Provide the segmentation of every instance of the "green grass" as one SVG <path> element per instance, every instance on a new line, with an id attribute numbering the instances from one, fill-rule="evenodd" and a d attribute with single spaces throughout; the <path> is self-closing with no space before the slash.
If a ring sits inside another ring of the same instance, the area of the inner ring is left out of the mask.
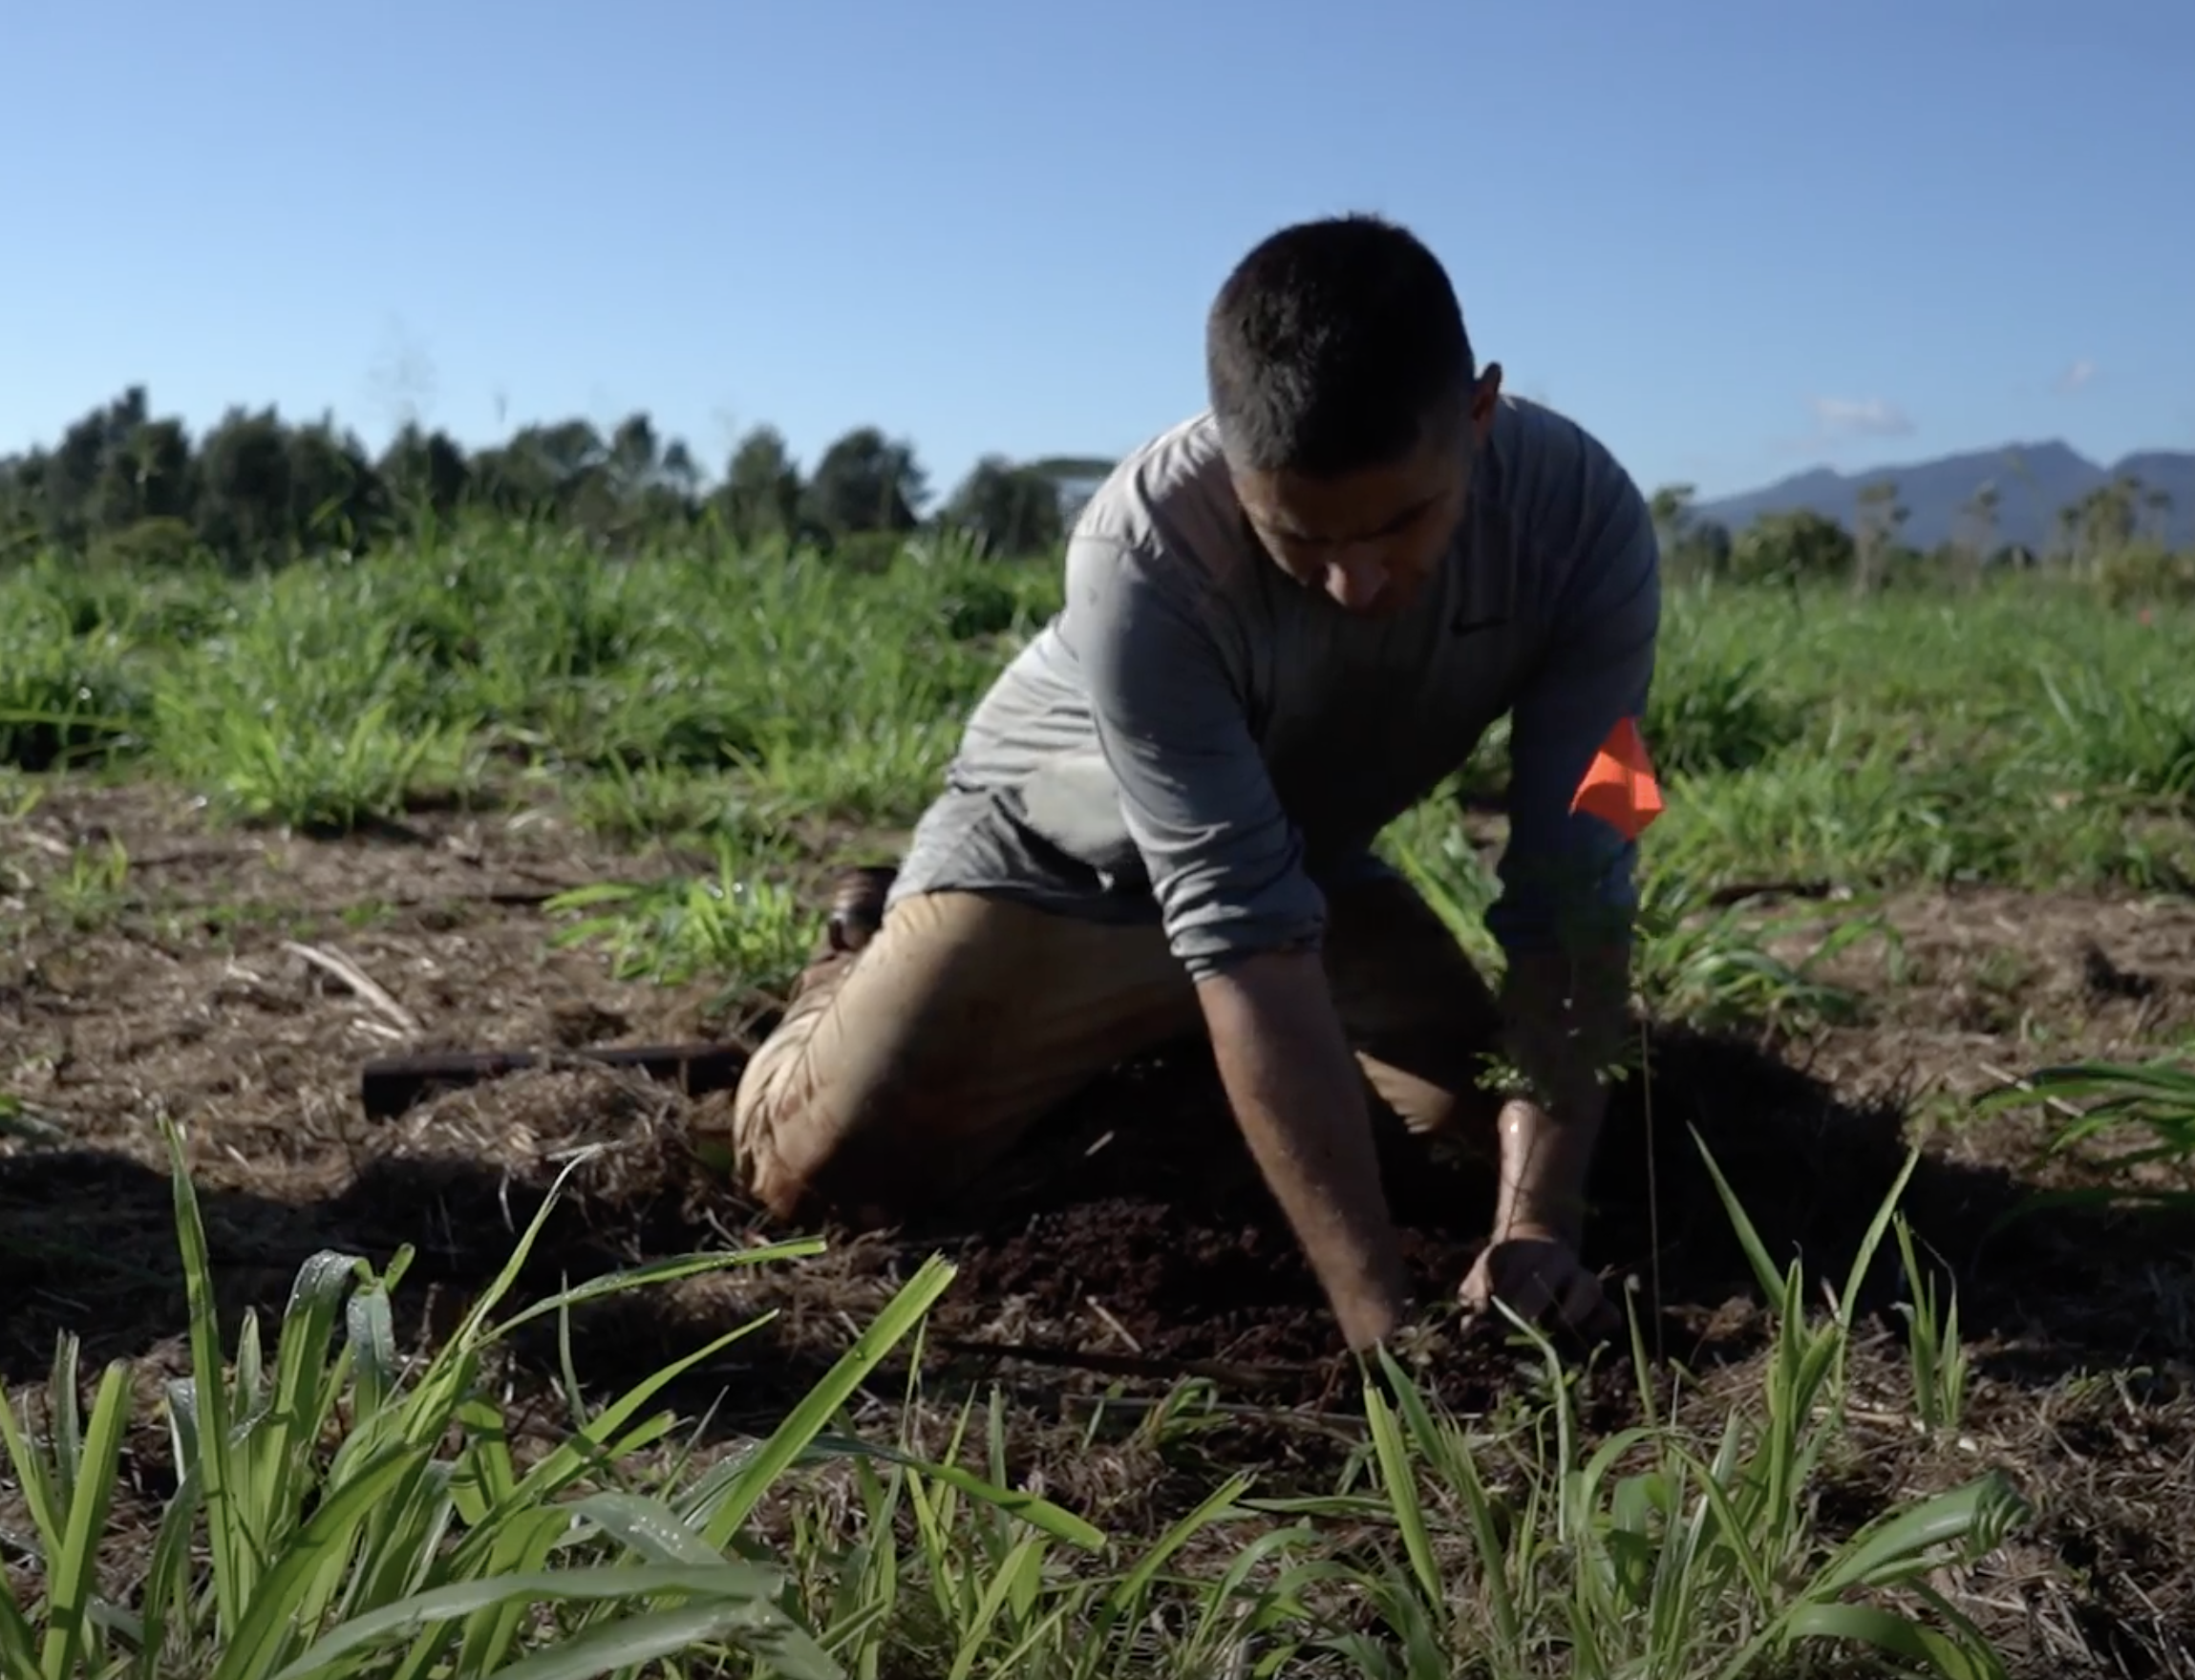
<path id="1" fill-rule="evenodd" d="M 107 1584 L 131 1406 L 129 1363 L 108 1364 L 86 1409 L 75 1341 L 62 1338 L 41 1404 L 0 1405 L 0 1449 L 29 1515 L 35 1586 L 0 1597 L 0 1670 L 11 1675 L 331 1679 L 345 1675 L 769 1674 L 791 1680 L 905 1674 L 1098 1680 L 1098 1676 L 1342 1673 L 1420 1680 L 1551 1673 L 1737 1675 L 1822 1645 L 1872 1648 L 1946 1677 L 1997 1673 L 1994 1653 L 1929 1580 L 1997 1547 L 2026 1515 L 2022 1499 L 1994 1473 L 1888 1509 L 1848 1536 L 1827 1532 L 1804 1497 L 1842 1426 L 1852 1286 L 1810 1327 L 1799 1267 L 1779 1273 L 1729 1201 L 1778 1317 L 1777 1352 L 1712 1447 L 1661 1417 L 1637 1330 L 1632 1339 L 1648 1422 L 1588 1448 L 1554 1349 L 1539 1337 L 1546 1392 L 1494 1432 L 1436 1409 L 1391 1355 L 1367 1376 L 1359 1465 L 1329 1498 L 1260 1499 L 1252 1474 L 1234 1475 L 1157 1537 L 1114 1536 L 1011 1482 L 1002 1400 L 966 1408 L 938 1453 L 861 1433 L 846 1409 L 953 1278 L 935 1257 L 918 1270 L 776 1429 L 725 1457 L 695 1456 L 660 1392 L 759 1326 L 737 1326 L 599 1406 L 587 1404 L 566 1350 L 565 1427 L 521 1454 L 491 1362 L 498 1346 L 527 1322 L 715 1269 L 796 1262 L 816 1244 L 670 1258 L 501 1313 L 553 1206 L 553 1193 L 520 1236 L 506 1266 L 423 1364 L 398 1354 L 391 1301 L 410 1256 L 378 1272 L 357 1257 L 326 1251 L 304 1265 L 272 1338 L 253 1314 L 224 1343 L 210 1255 L 180 1134 L 167 1126 L 176 1225 L 189 1301 L 189 1373 L 167 1381 L 161 1401 L 177 1475 L 125 1596 Z M 1930 1307 L 1914 1321 L 1929 1372 L 1954 1368 L 1958 1348 Z M 1947 1385 L 1931 1382 L 1919 1403 L 1936 1418 Z M 1894 1190 L 1868 1247 L 1893 1226 Z"/>
<path id="2" fill-rule="evenodd" d="M 429 552 L 300 568 L 241 582 L 209 574 L 169 580 L 156 606 L 138 605 L 98 574 L 49 565 L 0 580 L 0 762 L 132 761 L 194 785 L 240 819 L 343 827 L 420 802 L 476 796 L 499 770 L 587 795 L 607 823 L 628 827 L 653 777 L 738 771 L 748 794 L 775 811 L 893 822 L 917 806 L 954 744 L 954 715 L 989 680 L 999 641 L 1044 608 L 1052 581 L 1034 570 L 975 571 L 968 561 L 907 562 L 884 583 L 836 572 L 815 559 L 682 552 L 608 567 L 575 541 L 517 538 L 486 527 Z"/>
<path id="3" fill-rule="evenodd" d="M 920 1328 L 951 1268 L 926 1267 L 778 1432 L 729 1457 L 706 1455 L 653 1397 L 671 1372 L 591 1410 L 567 1372 L 569 1429 L 536 1463 L 514 1457 L 492 1369 L 499 1290 L 422 1366 L 394 1357 L 388 1302 L 402 1274 L 332 1254 L 308 1266 L 268 1349 L 257 1325 L 222 1343 L 189 1180 L 178 1171 L 177 1223 L 192 1294 L 189 1374 L 162 1395 L 181 1477 L 139 1573 L 100 1572 L 130 1397 L 122 1366 L 102 1372 L 87 1411 L 66 1341 L 44 1403 L 7 1413 L 6 1454 L 31 1514 L 32 1585 L 0 1603 L 0 1669 L 11 1675 L 553 1675 L 607 1672 L 995 1676 L 1274 1674 L 1700 1676 L 1769 1671 L 1821 1642 L 1859 1642 L 1947 1677 L 1998 1673 L 1999 1662 L 1936 1588 L 1943 1569 L 2000 1543 L 2021 1506 L 1993 1477 L 1886 1506 L 1856 1534 L 1826 1524 L 1812 1495 L 1845 1445 L 1848 1299 L 1755 1254 L 1777 1339 L 1744 1392 L 1673 1393 L 1635 1347 L 1642 1424 L 1591 1441 L 1558 1360 L 1498 1418 L 1444 1416 L 1396 1370 L 1366 1385 L 1352 1467 L 1329 1496 L 1266 1498 L 1252 1474 L 1222 1477 L 1170 1532 L 1113 1536 L 1013 1485 L 1004 1399 L 964 1409 L 943 1443 L 911 1392 L 897 1436 L 856 1429 L 847 1397 Z M 849 574 L 811 556 L 697 547 L 607 564 L 575 540 L 478 523 L 428 548 L 241 579 L 185 572 L 143 577 L 42 563 L 0 576 L 0 816 L 32 809 L 48 769 L 180 782 L 230 820 L 338 831 L 437 804 L 554 801 L 609 843 L 698 850 L 710 867 L 668 874 L 656 861 L 553 904 L 561 941 L 593 947 L 619 976 L 766 989 L 789 979 L 818 930 L 803 884 L 819 862 L 885 848 L 936 787 L 969 705 L 1057 601 L 1056 570 L 914 546 L 884 572 Z M 1859 950 L 1900 959 L 1880 894 L 1944 883 L 2153 890 L 2195 878 L 2195 611 L 2158 608 L 2147 623 L 2074 585 L 2022 578 L 1966 596 L 1675 589 L 1648 727 L 1671 802 L 1647 840 L 1640 993 L 1654 1013 L 1714 1026 L 1849 1021 L 1862 1004 L 1828 969 Z M 2078 1066 L 2048 1072 L 2003 1102 L 2107 1100 L 2067 1141 L 2103 1125 L 2143 1133 L 2127 1171 L 2183 1168 L 2195 1148 L 2184 1073 Z M 1929 1440 L 1957 1431 L 1967 1375 L 1955 1317 L 1886 1203 L 1874 1240 L 1895 1236 L 1909 1279 L 1904 1413 Z M 1481 958 L 1498 962 L 1477 920 L 1494 887 L 1485 859 L 1441 797 L 1398 821 L 1384 844 Z M 94 927 L 131 887 L 127 854 L 87 846 L 47 880 L 45 903 L 64 925 Z M 788 1251 L 686 1258 L 578 1288 L 591 1296 L 730 1265 L 799 1265 Z M 1800 883 L 1836 896 L 1773 918 L 1714 900 L 1718 887 Z M 1499 732 L 1457 783 L 1481 791 L 1501 778 Z M 1207 1400 L 1190 1387 L 1150 1427 L 1191 1430 Z M 0 1098 L 9 1132 L 37 1118 Z"/>
<path id="4" fill-rule="evenodd" d="M 47 564 L 0 577 L 0 762 L 127 764 L 180 779 L 238 819 L 337 829 L 428 803 L 551 791 L 609 838 L 720 836 L 763 857 L 800 822 L 888 829 L 909 823 L 935 786 L 970 703 L 1056 601 L 1055 570 L 912 549 L 884 574 L 849 574 L 813 557 L 682 550 L 607 565 L 578 542 L 480 526 L 437 547 L 241 580 L 184 573 L 139 591 L 102 572 Z M 2180 655 L 2195 613 L 2162 609 L 2146 623 L 2072 586 L 2016 579 L 1978 595 L 1861 603 L 1843 595 L 1674 587 L 1647 735 L 1673 796 L 1649 848 L 1650 865 L 1699 887 L 1748 878 L 1825 878 L 1852 887 L 1979 881 L 2035 887 L 2175 884 L 2195 870 L 2184 817 L 2195 793 L 2195 669 Z M 1500 730 L 1463 777 L 1481 786 L 1500 777 Z"/>

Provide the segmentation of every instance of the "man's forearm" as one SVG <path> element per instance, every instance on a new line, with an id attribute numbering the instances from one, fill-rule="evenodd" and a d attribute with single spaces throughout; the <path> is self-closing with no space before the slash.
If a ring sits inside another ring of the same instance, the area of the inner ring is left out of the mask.
<path id="1" fill-rule="evenodd" d="M 1273 953 L 1254 957 L 1198 986 L 1222 1079 L 1249 1150 L 1296 1234 L 1353 1350 L 1362 1350 L 1392 1334 L 1407 1306 L 1408 1283 L 1379 1178 L 1360 1074 L 1332 1004 L 1323 966 L 1312 953 Z"/>
<path id="2" fill-rule="evenodd" d="M 1506 1104 L 1500 1121 L 1502 1173 L 1496 1230 L 1541 1229 L 1575 1244 L 1583 1229 L 1587 1183 L 1607 1105 L 1607 1071 L 1619 1050 L 1629 990 L 1630 947 L 1615 946 L 1575 957 L 1521 955 L 1512 960 L 1503 998 L 1513 1059 L 1527 1083 L 1525 1097 Z"/>

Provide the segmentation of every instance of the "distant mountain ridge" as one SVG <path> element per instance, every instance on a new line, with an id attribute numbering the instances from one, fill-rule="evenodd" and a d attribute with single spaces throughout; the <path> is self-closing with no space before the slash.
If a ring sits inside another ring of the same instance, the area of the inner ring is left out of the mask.
<path id="1" fill-rule="evenodd" d="M 1694 504 L 1696 518 L 1718 521 L 1737 533 L 1763 514 L 1807 509 L 1856 529 L 1859 493 L 1868 484 L 1886 479 L 1896 483 L 1899 503 L 1910 510 L 1900 540 L 1922 550 L 1970 535 L 1966 507 L 1984 485 L 1994 484 L 1998 497 L 1993 543 L 2024 545 L 2040 553 L 2056 541 L 2057 511 L 2121 477 L 2138 478 L 2145 490 L 2170 499 L 2166 510 L 2142 509 L 2141 529 L 2155 532 L 2162 521 L 2166 542 L 2176 547 L 2195 544 L 2195 452 L 2141 451 L 2108 466 L 2092 461 L 2060 440 L 2014 444 L 1848 475 L 1821 466 L 1751 492 Z"/>

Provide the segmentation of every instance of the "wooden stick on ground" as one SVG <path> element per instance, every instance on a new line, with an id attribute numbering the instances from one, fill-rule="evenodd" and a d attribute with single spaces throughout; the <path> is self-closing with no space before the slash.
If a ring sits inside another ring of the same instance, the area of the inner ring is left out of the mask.
<path id="1" fill-rule="evenodd" d="M 284 941 L 282 948 L 337 979 L 409 1038 L 424 1035 L 420 1022 L 352 961 L 332 950 L 293 941 Z"/>
<path id="2" fill-rule="evenodd" d="M 2064 1117 L 2078 1120 L 2086 1117 L 2084 1111 L 2065 1099 L 2040 1092 L 2032 1081 L 2010 1071 L 1985 1061 L 1976 1064 L 1979 1072 L 2002 1084 L 2035 1095 L 2039 1102 Z"/>

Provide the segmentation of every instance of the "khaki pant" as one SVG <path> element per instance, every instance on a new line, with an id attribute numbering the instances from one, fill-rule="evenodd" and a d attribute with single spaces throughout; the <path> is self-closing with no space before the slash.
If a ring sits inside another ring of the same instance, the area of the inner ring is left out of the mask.
<path id="1" fill-rule="evenodd" d="M 1156 926 L 1100 925 L 985 896 L 943 891 L 901 901 L 863 950 L 823 958 L 807 970 L 784 1018 L 748 1064 L 732 1105 L 734 1168 L 749 1190 L 781 1220 L 820 1205 L 870 1223 L 954 1193 L 991 1165 L 1056 1105 L 1113 1066 L 1204 1031 L 1193 986 Z M 1331 890 L 1324 958 L 1339 1013 L 1373 1092 L 1416 1134 L 1469 1130 L 1458 1142 L 1488 1138 L 1500 1100 L 1477 1088 L 1485 1054 L 1499 1042 L 1499 1010 L 1483 979 L 1433 910 L 1398 877 L 1372 878 Z"/>

